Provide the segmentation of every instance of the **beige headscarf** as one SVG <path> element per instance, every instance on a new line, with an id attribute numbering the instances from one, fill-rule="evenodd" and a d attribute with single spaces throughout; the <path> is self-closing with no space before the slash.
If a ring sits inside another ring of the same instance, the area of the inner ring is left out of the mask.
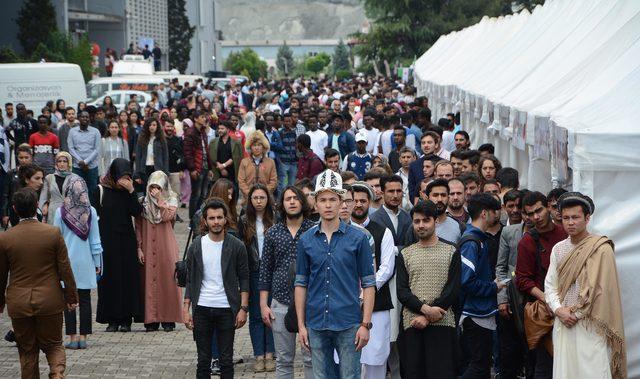
<path id="1" fill-rule="evenodd" d="M 627 378 L 626 352 L 620 291 L 617 270 L 615 261 L 613 241 L 604 236 L 590 235 L 579 243 L 570 253 L 565 256 L 558 266 L 559 288 L 560 299 L 564 299 L 571 286 L 577 280 L 579 288 L 578 304 L 570 308 L 572 312 L 580 311 L 587 328 L 604 337 L 608 346 L 611 350 L 610 369 L 613 378 Z"/>
<path id="2" fill-rule="evenodd" d="M 143 215 L 151 224 L 158 224 L 162 222 L 162 210 L 158 203 L 158 200 L 151 196 L 150 193 L 151 186 L 158 186 L 161 190 L 161 202 L 166 203 L 166 206 L 178 208 L 178 199 L 176 193 L 171 190 L 167 175 L 161 171 L 155 171 L 150 176 L 147 185 L 146 195 L 143 201 Z"/>

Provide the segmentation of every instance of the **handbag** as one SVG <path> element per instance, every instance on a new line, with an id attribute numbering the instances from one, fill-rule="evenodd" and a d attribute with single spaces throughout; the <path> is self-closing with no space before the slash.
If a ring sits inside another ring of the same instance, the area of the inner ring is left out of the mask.
<path id="1" fill-rule="evenodd" d="M 298 327 L 297 314 L 295 306 L 295 302 L 292 302 L 289 306 L 286 314 L 284 318 L 284 324 L 287 331 L 291 333 L 298 333 L 299 329 Z"/>
<path id="2" fill-rule="evenodd" d="M 186 260 L 186 256 L 191 239 L 193 232 L 193 228 L 191 228 L 189 233 L 183 255 L 182 260 L 175 263 L 175 271 L 174 275 L 177 285 L 184 288 L 186 285 L 188 273 L 188 269 Z"/>

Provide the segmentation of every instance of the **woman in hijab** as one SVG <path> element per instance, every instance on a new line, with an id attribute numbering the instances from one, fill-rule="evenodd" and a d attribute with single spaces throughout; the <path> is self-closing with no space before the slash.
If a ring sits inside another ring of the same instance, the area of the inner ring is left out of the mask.
<path id="1" fill-rule="evenodd" d="M 116 158 L 112 163 L 107 174 L 102 178 L 97 192 L 98 198 L 94 200 L 99 218 L 99 228 L 104 251 L 103 256 L 103 275 L 98 285 L 98 300 L 96 322 L 108 324 L 107 332 L 115 332 L 119 330 L 123 332 L 131 331 L 132 318 L 135 322 L 141 322 L 143 314 L 140 290 L 140 273 L 136 250 L 137 244 L 132 218 L 140 216 L 143 209 L 134 192 L 131 167 L 128 160 L 121 158 Z"/>
<path id="2" fill-rule="evenodd" d="M 97 213 L 90 203 L 87 186 L 84 180 L 76 174 L 67 175 L 63 186 L 64 202 L 51 217 L 53 225 L 59 226 L 66 245 L 78 291 L 80 320 L 79 335 L 76 320 L 76 311 L 65 310 L 64 314 L 66 329 L 66 333 L 70 338 L 70 342 L 65 345 L 68 349 L 87 349 L 86 339 L 88 334 L 92 334 L 91 290 L 97 288 L 97 275 L 101 273 L 102 263 L 102 250 Z"/>
<path id="3" fill-rule="evenodd" d="M 55 215 L 57 210 L 62 204 L 64 200 L 64 187 L 67 183 L 72 173 L 72 156 L 67 152 L 59 152 L 55 158 L 55 173 L 47 175 L 44 179 L 44 183 L 40 195 L 39 204 L 44 217 L 49 224 L 53 224 Z"/>
<path id="4" fill-rule="evenodd" d="M 142 205 L 143 209 L 142 215 L 136 218 L 136 230 L 138 245 L 137 253 L 139 262 L 143 266 L 141 272 L 144 297 L 144 324 L 147 332 L 158 331 L 161 322 L 164 331 L 169 332 L 175 330 L 175 323 L 183 321 L 181 304 L 182 296 L 180 288 L 175 284 L 174 276 L 175 264 L 179 259 L 178 247 L 173 228 L 178 204 L 177 195 L 171 190 L 167 176 L 163 171 L 156 171 L 150 175 Z"/>

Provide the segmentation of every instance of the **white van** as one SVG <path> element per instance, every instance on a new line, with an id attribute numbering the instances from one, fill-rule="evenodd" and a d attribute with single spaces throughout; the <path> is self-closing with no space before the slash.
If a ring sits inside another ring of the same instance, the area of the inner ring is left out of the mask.
<path id="1" fill-rule="evenodd" d="M 150 59 L 146 59 L 141 55 L 124 55 L 121 59 L 115 62 L 112 72 L 113 77 L 119 76 L 136 75 L 153 75 L 155 71 L 152 61 Z"/>
<path id="2" fill-rule="evenodd" d="M 37 115 L 49 100 L 63 99 L 69 106 L 74 106 L 87 98 L 84 79 L 80 68 L 77 64 L 57 63 L 18 63 L 14 64 L 0 64 L 0 104 L 11 102 L 15 104 L 22 103 Z"/>
<path id="3" fill-rule="evenodd" d="M 135 90 L 149 93 L 153 91 L 157 85 L 164 83 L 163 79 L 159 77 L 148 75 L 142 75 L 138 76 L 105 77 L 91 80 L 87 85 L 87 95 L 89 103 L 94 101 L 109 91 L 120 90 Z"/>
<path id="4" fill-rule="evenodd" d="M 189 82 L 191 86 L 197 80 L 202 80 L 204 84 L 208 81 L 206 78 L 200 75 L 196 75 L 176 74 L 170 72 L 163 71 L 156 72 L 154 76 L 159 77 L 163 79 L 167 85 L 174 79 L 178 79 L 178 84 L 183 86 L 185 82 Z"/>

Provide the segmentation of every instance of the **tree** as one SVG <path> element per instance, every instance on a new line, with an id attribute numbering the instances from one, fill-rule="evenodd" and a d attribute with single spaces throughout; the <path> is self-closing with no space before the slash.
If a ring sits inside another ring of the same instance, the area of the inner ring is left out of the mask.
<path id="1" fill-rule="evenodd" d="M 365 11 L 372 24 L 368 34 L 358 33 L 353 35 L 359 42 L 355 49 L 355 53 L 375 65 L 382 61 L 387 69 L 391 64 L 411 62 L 424 53 L 440 36 L 476 23 L 485 15 L 492 17 L 511 13 L 511 0 L 411 0 L 399 1 L 377 0 L 363 0 Z M 524 3 L 539 2 L 542 0 L 519 0 Z"/>
<path id="2" fill-rule="evenodd" d="M 349 59 L 349 53 L 342 39 L 340 39 L 339 42 L 334 51 L 333 60 L 333 68 L 335 72 L 347 70 L 351 71 L 351 67 Z"/>
<path id="3" fill-rule="evenodd" d="M 169 56 L 169 64 L 171 68 L 175 68 L 181 72 L 185 72 L 189 62 L 191 47 L 191 40 L 195 32 L 195 27 L 190 26 L 185 7 L 185 0 L 168 0 Z"/>
<path id="4" fill-rule="evenodd" d="M 61 62 L 77 64 L 79 65 L 86 81 L 91 80 L 93 69 L 92 64 L 93 58 L 91 54 L 91 45 L 86 35 L 81 37 L 77 44 L 73 42 L 71 35 L 55 31 L 47 36 L 45 40 L 39 43 L 31 55 L 29 61 L 37 62 L 43 59 L 49 62 Z"/>
<path id="5" fill-rule="evenodd" d="M 254 81 L 261 77 L 266 77 L 268 65 L 265 61 L 261 60 L 256 52 L 249 48 L 246 48 L 238 52 L 234 52 L 230 53 L 225 62 L 225 69 L 230 71 L 234 74 L 244 75 L 251 78 Z"/>
<path id="6" fill-rule="evenodd" d="M 286 44 L 286 40 L 283 45 L 279 47 L 277 54 L 276 62 L 276 66 L 279 72 L 286 76 L 293 71 L 294 65 L 293 53 L 290 47 Z"/>
<path id="7" fill-rule="evenodd" d="M 12 47 L 7 45 L 0 48 L 0 63 L 20 63 L 22 60 L 20 56 L 12 49 Z"/>
<path id="8" fill-rule="evenodd" d="M 305 62 L 305 68 L 311 72 L 316 75 L 320 72 L 327 66 L 329 65 L 331 59 L 329 55 L 323 52 L 322 52 L 314 56 L 309 57 Z"/>
<path id="9" fill-rule="evenodd" d="M 26 0 L 22 6 L 15 21 L 18 26 L 18 32 L 17 36 L 25 54 L 30 54 L 37 46 L 43 40 L 52 33 L 58 30 L 56 22 L 56 12 L 50 0 Z"/>

